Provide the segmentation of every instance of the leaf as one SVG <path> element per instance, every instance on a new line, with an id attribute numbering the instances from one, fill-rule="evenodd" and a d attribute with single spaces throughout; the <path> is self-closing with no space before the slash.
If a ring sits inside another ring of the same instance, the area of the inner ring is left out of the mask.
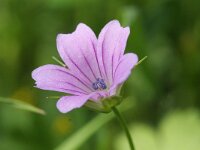
<path id="1" fill-rule="evenodd" d="M 137 150 L 195 150 L 199 150 L 200 144 L 200 118 L 199 111 L 194 109 L 190 109 L 186 110 L 174 110 L 166 115 L 161 121 L 158 125 L 158 127 L 156 128 L 151 128 L 153 127 L 143 123 L 135 123 L 129 126 L 129 129 L 132 134 L 135 145 Z M 129 150 L 129 146 L 127 142 L 127 140 L 123 133 L 120 133 L 115 140 L 115 149 L 118 150 Z"/>
<path id="2" fill-rule="evenodd" d="M 46 114 L 45 111 L 32 105 L 16 99 L 8 98 L 0 97 L 0 102 L 8 104 L 13 107 L 24 110 L 39 114 L 44 115 Z"/>

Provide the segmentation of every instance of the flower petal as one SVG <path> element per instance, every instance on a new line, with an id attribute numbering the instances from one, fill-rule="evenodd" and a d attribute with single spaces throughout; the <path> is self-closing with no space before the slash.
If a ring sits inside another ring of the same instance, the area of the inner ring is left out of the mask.
<path id="1" fill-rule="evenodd" d="M 98 64 L 97 60 L 96 47 L 97 39 L 95 35 L 91 29 L 87 26 L 82 23 L 77 26 L 76 31 L 71 34 L 59 34 L 57 37 L 57 48 L 59 52 L 59 53 L 63 60 L 69 68 L 74 74 L 78 74 L 80 78 L 90 86 L 92 86 L 92 83 L 96 81 L 96 79 L 100 77 L 100 73 Z"/>
<path id="2" fill-rule="evenodd" d="M 81 96 L 65 96 L 59 99 L 57 103 L 57 107 L 60 112 L 65 113 L 66 113 L 76 108 L 79 108 L 85 104 L 90 97 L 90 95 L 83 95 Z"/>
<path id="3" fill-rule="evenodd" d="M 70 94 L 79 95 L 86 94 L 90 93 L 92 89 L 89 87 L 77 77 L 74 75 L 67 69 L 66 68 L 55 65 L 45 65 L 35 69 L 32 73 L 32 77 L 36 82 L 36 87 L 42 89 L 46 90 L 50 90 L 68 93 Z"/>
<path id="4" fill-rule="evenodd" d="M 114 76 L 114 86 L 115 86 L 122 83 L 127 79 L 131 72 L 131 69 L 137 64 L 138 60 L 138 58 L 136 54 L 130 53 L 128 53 L 124 55 L 121 59 L 118 65 L 117 66 L 113 76 Z"/>
<path id="5" fill-rule="evenodd" d="M 98 53 L 98 60 L 100 65 L 101 71 L 104 77 L 103 78 L 107 81 L 109 85 L 111 85 L 113 81 L 113 72 L 115 69 L 118 63 L 124 52 L 124 51 L 129 33 L 130 33 L 130 31 L 129 27 L 123 28 L 118 21 L 114 20 L 114 21 L 109 22 L 102 30 L 99 36 L 97 45 Z"/>

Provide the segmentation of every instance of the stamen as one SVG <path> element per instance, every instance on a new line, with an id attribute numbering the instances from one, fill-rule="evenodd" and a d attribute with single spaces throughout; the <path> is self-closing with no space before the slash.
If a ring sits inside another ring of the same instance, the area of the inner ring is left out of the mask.
<path id="1" fill-rule="evenodd" d="M 92 86 L 94 90 L 99 90 L 97 89 L 102 90 L 103 90 L 107 88 L 107 87 L 103 79 L 97 78 L 96 82 L 93 83 Z"/>
<path id="2" fill-rule="evenodd" d="M 96 82 L 92 84 L 93 89 L 96 90 L 98 89 L 98 86 Z"/>

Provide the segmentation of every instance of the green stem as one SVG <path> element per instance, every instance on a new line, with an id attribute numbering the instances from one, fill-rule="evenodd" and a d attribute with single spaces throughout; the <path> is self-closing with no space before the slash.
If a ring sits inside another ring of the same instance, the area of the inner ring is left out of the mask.
<path id="1" fill-rule="evenodd" d="M 125 120 L 124 119 L 116 107 L 112 107 L 112 109 L 118 119 L 121 124 L 121 125 L 123 128 L 125 132 L 130 146 L 131 150 L 135 150 L 132 138 L 131 139 L 131 135 L 126 124 Z"/>

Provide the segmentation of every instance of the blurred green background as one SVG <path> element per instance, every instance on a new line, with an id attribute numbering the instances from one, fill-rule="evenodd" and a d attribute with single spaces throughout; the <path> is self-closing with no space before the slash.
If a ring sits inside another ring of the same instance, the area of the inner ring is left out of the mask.
<path id="1" fill-rule="evenodd" d="M 62 114 L 57 111 L 55 104 L 57 99 L 46 99 L 47 96 L 53 96 L 59 93 L 39 90 L 33 87 L 34 83 L 31 77 L 31 71 L 41 65 L 55 63 L 51 57 L 54 56 L 59 57 L 56 48 L 56 44 L 55 40 L 58 33 L 67 33 L 73 31 L 78 23 L 82 22 L 90 26 L 94 31 L 98 35 L 102 27 L 110 20 L 115 19 L 119 20 L 123 26 L 130 26 L 131 31 L 125 52 L 134 52 L 141 58 L 147 55 L 149 58 L 133 71 L 130 77 L 123 87 L 122 91 L 122 95 L 127 98 L 122 105 L 130 103 L 134 106 L 123 113 L 128 123 L 134 138 L 137 150 L 195 150 L 200 149 L 200 117 L 199 113 L 200 109 L 200 0 L 194 0 L 120 0 L 34 0 L 30 1 L 24 0 L 0 0 L 0 96 L 18 99 L 36 106 L 45 110 L 47 114 L 44 116 L 13 108 L 3 103 L 0 103 L 0 150 L 53 150 L 97 115 L 97 113 L 84 108 L 73 111 L 67 114 Z M 101 128 L 82 145 L 78 148 L 81 150 L 129 150 L 128 146 L 122 130 L 117 120 L 113 119 Z M 85 138 L 83 134 L 81 138 Z"/>

